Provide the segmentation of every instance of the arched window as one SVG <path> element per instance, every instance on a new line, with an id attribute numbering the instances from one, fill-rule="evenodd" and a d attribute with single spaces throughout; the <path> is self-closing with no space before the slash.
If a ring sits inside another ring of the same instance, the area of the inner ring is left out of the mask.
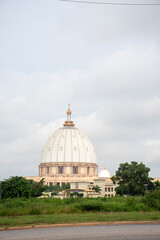
<path id="1" fill-rule="evenodd" d="M 78 174 L 78 166 L 73 166 L 73 174 Z"/>
<path id="2" fill-rule="evenodd" d="M 58 174 L 63 174 L 63 166 L 59 166 L 58 169 Z"/>

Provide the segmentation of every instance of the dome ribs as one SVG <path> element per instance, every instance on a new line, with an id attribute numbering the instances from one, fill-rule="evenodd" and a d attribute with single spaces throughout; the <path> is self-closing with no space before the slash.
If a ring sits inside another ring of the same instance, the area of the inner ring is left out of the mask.
<path id="1" fill-rule="evenodd" d="M 79 129 L 74 127 L 62 127 L 50 136 L 46 143 L 44 147 L 44 151 L 42 152 L 41 163 L 54 162 L 75 162 L 79 163 L 81 162 L 92 163 L 96 163 L 96 156 L 94 148 L 92 144 L 86 134 Z"/>
<path id="2" fill-rule="evenodd" d="M 58 143 L 57 152 L 57 162 L 63 162 L 61 161 L 61 157 L 60 154 L 61 156 L 60 152 L 60 150 L 61 152 L 60 147 L 62 144 L 60 144 L 62 140 L 62 137 L 64 130 L 63 128 L 60 134 Z"/>
<path id="3" fill-rule="evenodd" d="M 66 129 L 64 129 L 64 134 L 65 132 L 64 139 L 64 162 L 66 162 L 66 155 L 65 157 L 66 149 Z"/>
<path id="4" fill-rule="evenodd" d="M 74 132 L 73 130 L 77 143 L 77 156 L 78 154 L 77 158 L 79 160 L 75 162 L 80 162 L 80 151 L 79 142 L 76 131 L 75 130 L 74 128 Z M 73 147 L 74 149 L 74 146 Z"/>
<path id="5" fill-rule="evenodd" d="M 71 162 L 73 162 L 73 151 L 72 146 L 73 148 L 72 139 L 72 135 L 71 130 L 69 130 L 70 136 L 71 145 L 69 146 L 71 146 L 70 151 L 71 149 Z"/>
<path id="6" fill-rule="evenodd" d="M 58 133 L 58 129 L 54 134 L 53 133 L 51 137 L 52 139 L 51 149 L 50 156 L 50 162 L 52 162 L 52 158 L 54 145 L 56 137 Z"/>

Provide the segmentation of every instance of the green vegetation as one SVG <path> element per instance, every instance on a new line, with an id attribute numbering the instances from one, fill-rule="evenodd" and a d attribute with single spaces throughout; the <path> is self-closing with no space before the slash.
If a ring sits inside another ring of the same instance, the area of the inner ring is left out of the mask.
<path id="1" fill-rule="evenodd" d="M 155 190 L 157 191 L 154 191 L 150 193 L 149 193 L 143 198 L 143 202 L 146 203 L 144 204 L 152 208 L 156 209 L 160 211 L 160 190 Z"/>
<path id="2" fill-rule="evenodd" d="M 52 196 L 55 195 L 56 195 L 63 190 L 68 189 L 70 189 L 70 184 L 68 183 L 69 184 L 62 183 L 62 186 L 58 185 L 55 185 L 45 186 L 45 191 L 48 192 L 52 192 Z"/>
<path id="3" fill-rule="evenodd" d="M 73 192 L 74 193 L 70 193 L 70 198 L 77 197 L 78 198 L 82 198 L 83 197 L 83 193 Z"/>
<path id="4" fill-rule="evenodd" d="M 148 174 L 150 170 L 151 169 L 147 167 L 142 163 L 138 164 L 137 162 L 132 161 L 131 164 L 127 163 L 122 163 L 120 164 L 118 169 L 116 172 L 115 176 L 114 176 L 111 178 L 114 184 L 117 183 L 118 185 L 115 190 L 116 190 L 116 193 L 121 196 L 127 195 L 128 196 L 138 196 L 143 195 L 145 194 L 147 190 L 154 190 L 155 188 L 155 184 L 150 180 L 154 180 L 151 178 L 149 178 Z"/>
<path id="5" fill-rule="evenodd" d="M 15 198 L 22 198 L 37 197 L 42 195 L 42 193 L 46 188 L 47 187 L 43 185 L 44 181 L 44 179 L 43 178 L 40 182 L 36 182 L 32 180 L 28 180 L 20 176 L 16 176 L 14 177 L 10 177 L 10 178 L 0 182 L 0 199 Z"/>
<path id="6" fill-rule="evenodd" d="M 45 191 L 46 187 L 44 184 L 44 177 L 40 182 L 36 182 L 32 180 L 28 180 L 30 183 L 31 193 L 31 197 L 37 197 L 41 196 L 43 191 Z"/>
<path id="7" fill-rule="evenodd" d="M 0 200 L 0 216 L 10 216 L 33 215 L 37 215 L 41 214 L 45 215 L 49 214 L 70 213 L 74 213 L 97 212 L 125 212 L 140 211 L 149 212 L 156 211 L 160 211 L 160 191 L 156 191 L 151 193 L 150 193 L 143 197 L 125 197 L 101 198 L 71 198 L 62 200 L 58 198 L 38 199 L 40 198 L 27 198 L 29 199 L 24 198 L 8 199 Z"/>
<path id="8" fill-rule="evenodd" d="M 93 188 L 94 191 L 95 189 L 95 192 L 100 193 L 102 191 L 100 187 L 97 185 L 96 184 Z"/>
<path id="9" fill-rule="evenodd" d="M 107 221 L 147 220 L 160 220 L 160 190 L 149 193 L 145 196 L 127 197 L 99 198 L 77 198 L 63 199 L 63 200 L 56 198 L 41 199 L 39 198 L 14 198 L 0 200 L 0 226 L 14 226 L 40 224 L 65 223 L 84 222 Z"/>
<path id="10" fill-rule="evenodd" d="M 116 212 L 104 213 L 99 212 L 101 213 L 92 213 L 72 214 L 62 214 L 42 215 L 18 216 L 16 217 L 1 217 L 0 220 L 0 227 L 4 227 L 4 228 L 16 226 L 31 226 L 43 224 L 53 224 L 70 223 L 74 223 L 101 222 L 106 222 L 127 221 L 159 221 L 160 219 L 160 212 L 130 212 L 120 212 L 122 213 Z"/>
<path id="11" fill-rule="evenodd" d="M 31 194 L 31 190 L 29 181 L 25 179 L 22 177 L 14 176 L 16 177 L 11 177 L 8 179 L 1 182 L 1 198 L 3 199 L 7 198 L 24 197 L 28 198 Z"/>

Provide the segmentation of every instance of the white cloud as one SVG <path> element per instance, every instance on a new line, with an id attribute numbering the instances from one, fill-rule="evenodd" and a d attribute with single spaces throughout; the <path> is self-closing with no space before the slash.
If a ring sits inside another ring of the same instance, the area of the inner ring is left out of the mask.
<path id="1" fill-rule="evenodd" d="M 98 162 L 101 168 L 105 165 L 113 174 L 121 161 L 142 161 L 151 167 L 153 176 L 158 176 L 160 155 L 159 151 L 160 131 L 159 121 L 160 115 L 160 63 L 159 32 L 158 23 L 160 19 L 159 11 L 154 8 L 147 9 L 133 8 L 97 8 L 90 6 L 69 5 L 50 1 L 44 4 L 42 0 L 26 4 L 26 2 L 17 0 L 14 4 L 10 1 L 1 3 L 0 18 L 0 32 L 2 37 L 0 41 L 1 58 L 0 63 L 1 68 L 0 75 L 0 161 L 2 166 L 0 170 L 1 178 L 13 175 L 36 175 L 42 148 L 49 135 L 64 123 L 67 103 L 70 103 L 76 126 L 85 131 L 93 142 L 97 153 Z M 152 17 L 148 19 L 148 12 Z"/>

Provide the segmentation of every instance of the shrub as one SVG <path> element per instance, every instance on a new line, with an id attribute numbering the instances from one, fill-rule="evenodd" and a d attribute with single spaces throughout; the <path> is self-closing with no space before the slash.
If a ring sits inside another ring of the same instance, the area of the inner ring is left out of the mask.
<path id="1" fill-rule="evenodd" d="M 22 177 L 14 176 L 16 177 L 10 177 L 10 178 L 5 180 L 0 183 L 1 191 L 1 197 L 2 199 L 13 198 L 17 198 L 26 197 L 26 198 L 30 197 L 31 193 L 31 190 L 29 181 Z"/>
<path id="2" fill-rule="evenodd" d="M 29 211 L 29 215 L 38 215 L 43 213 L 43 210 L 36 206 L 32 206 Z"/>
<path id="3" fill-rule="evenodd" d="M 102 203 L 98 201 L 89 200 L 78 204 L 77 203 L 77 208 L 81 209 L 83 211 L 103 211 L 104 207 L 103 203 Z"/>
<path id="4" fill-rule="evenodd" d="M 149 206 L 147 206 L 143 203 L 136 203 L 132 211 L 145 211 L 149 210 L 148 207 Z"/>
<path id="5" fill-rule="evenodd" d="M 147 194 L 146 195 L 144 198 L 144 200 L 143 200 L 145 204 L 152 208 L 154 208 L 156 210 L 160 210 L 160 190 L 152 192 L 151 192 Z"/>

